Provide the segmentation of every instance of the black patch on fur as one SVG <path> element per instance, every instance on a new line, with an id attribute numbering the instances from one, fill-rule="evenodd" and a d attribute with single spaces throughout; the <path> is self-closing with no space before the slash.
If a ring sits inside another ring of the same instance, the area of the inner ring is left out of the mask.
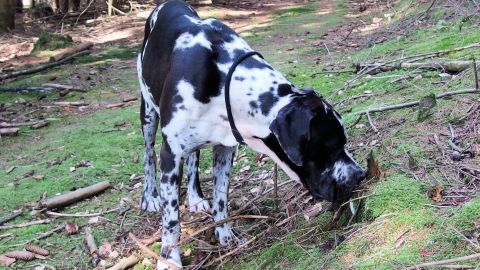
<path id="1" fill-rule="evenodd" d="M 260 108 L 263 115 L 267 116 L 270 111 L 275 104 L 277 103 L 278 99 L 278 97 L 274 96 L 271 92 L 268 92 L 261 94 L 259 97 Z"/>
<path id="2" fill-rule="evenodd" d="M 222 212 L 224 211 L 225 206 L 225 202 L 223 200 L 219 200 L 218 204 L 219 206 L 219 211 Z"/>
<path id="3" fill-rule="evenodd" d="M 278 88 L 277 92 L 280 97 L 286 96 L 286 95 L 294 93 L 293 92 L 291 88 L 291 85 L 287 84 L 280 84 L 278 87 Z"/>

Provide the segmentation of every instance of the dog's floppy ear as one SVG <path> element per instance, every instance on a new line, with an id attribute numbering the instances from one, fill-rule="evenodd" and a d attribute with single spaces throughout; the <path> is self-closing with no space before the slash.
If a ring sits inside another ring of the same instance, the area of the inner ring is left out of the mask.
<path id="1" fill-rule="evenodd" d="M 313 117 L 313 113 L 309 110 L 302 106 L 297 106 L 293 103 L 291 103 L 280 110 L 277 116 L 272 122 L 269 127 L 277 139 L 281 147 L 288 157 L 296 166 L 303 166 L 303 157 L 302 152 L 306 141 L 310 139 L 310 122 Z"/>

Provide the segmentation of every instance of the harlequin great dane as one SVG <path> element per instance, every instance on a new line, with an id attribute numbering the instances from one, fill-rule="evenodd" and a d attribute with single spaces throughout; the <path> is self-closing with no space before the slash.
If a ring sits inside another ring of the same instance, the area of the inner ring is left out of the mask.
<path id="1" fill-rule="evenodd" d="M 145 145 L 144 167 L 145 179 L 141 208 L 148 211 L 162 211 L 163 230 L 161 256 L 181 267 L 180 249 L 178 244 L 180 232 L 179 213 L 179 190 L 184 159 L 187 165 L 188 201 L 190 211 L 211 211 L 215 222 L 227 218 L 229 176 L 237 146 L 241 141 L 256 151 L 269 155 L 292 178 L 303 184 L 314 198 L 327 200 L 338 204 L 348 200 L 353 190 L 365 176 L 364 170 L 358 165 L 345 148 L 347 140 L 341 117 L 334 108 L 314 92 L 297 88 L 269 64 L 229 27 L 214 19 L 200 19 L 195 11 L 182 1 L 172 0 L 156 7 L 146 22 L 144 42 L 137 59 L 137 68 L 141 91 L 141 122 Z M 200 148 L 213 147 L 213 179 L 214 183 L 212 209 L 200 190 L 198 171 Z M 156 169 L 155 138 L 159 121 L 163 139 L 160 155 L 160 189 L 156 183 Z M 214 230 L 220 244 L 225 245 L 235 239 L 229 224 L 222 224 Z M 159 270 L 169 267 L 159 262 Z"/>

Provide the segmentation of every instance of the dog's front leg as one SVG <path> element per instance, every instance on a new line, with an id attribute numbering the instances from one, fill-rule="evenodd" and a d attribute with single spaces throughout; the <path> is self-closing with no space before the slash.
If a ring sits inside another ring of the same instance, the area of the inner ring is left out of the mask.
<path id="1" fill-rule="evenodd" d="M 182 179 L 181 153 L 174 153 L 171 148 L 165 136 L 160 155 L 161 160 L 160 165 L 162 174 L 160 186 L 160 193 L 162 201 L 162 241 L 161 256 L 165 258 L 169 261 L 181 267 L 180 247 L 178 245 L 180 234 L 179 205 L 179 188 L 181 177 Z M 159 261 L 157 265 L 157 269 L 161 270 L 170 268 Z"/>
<path id="2" fill-rule="evenodd" d="M 228 198 L 229 180 L 232 164 L 236 149 L 236 147 L 215 146 L 213 150 L 213 167 L 214 179 L 213 202 L 213 217 L 215 222 L 222 220 L 228 217 Z M 221 245 L 226 245 L 233 239 L 233 235 L 230 224 L 224 223 L 224 224 L 217 226 L 215 230 L 215 234 Z"/>

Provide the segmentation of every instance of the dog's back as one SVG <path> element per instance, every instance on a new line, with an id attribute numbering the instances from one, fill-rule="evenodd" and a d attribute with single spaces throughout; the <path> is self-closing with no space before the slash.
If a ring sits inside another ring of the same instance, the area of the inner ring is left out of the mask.
<path id="1" fill-rule="evenodd" d="M 162 126 L 166 125 L 171 111 L 176 109 L 170 106 L 163 108 L 165 104 L 175 104 L 175 91 L 171 91 L 178 82 L 183 79 L 192 84 L 195 90 L 194 98 L 203 103 L 208 103 L 212 97 L 220 96 L 228 67 L 222 70 L 222 65 L 227 66 L 239 55 L 251 49 L 231 28 L 214 19 L 201 20 L 193 9 L 182 1 L 173 0 L 158 6 L 152 13 L 146 23 L 145 30 L 145 37 L 141 52 L 141 62 L 142 70 L 143 79 L 149 90 L 152 100 L 150 101 L 148 93 L 142 93 L 146 102 L 150 102 L 157 106 L 163 104 L 157 111 L 160 113 Z"/>

